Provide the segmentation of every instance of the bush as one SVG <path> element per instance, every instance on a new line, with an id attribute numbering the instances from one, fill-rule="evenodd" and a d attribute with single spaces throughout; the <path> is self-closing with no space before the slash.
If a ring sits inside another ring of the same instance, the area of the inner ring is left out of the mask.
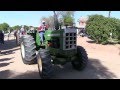
<path id="1" fill-rule="evenodd" d="M 120 20 L 115 18 L 108 18 L 101 15 L 91 15 L 90 17 L 89 15 L 89 20 L 87 21 L 86 30 L 87 34 L 94 40 L 97 42 L 95 43 L 98 43 L 105 44 L 110 42 L 109 38 L 110 39 L 115 40 L 113 39 L 120 41 Z M 109 34 L 112 33 L 112 36 Z"/>

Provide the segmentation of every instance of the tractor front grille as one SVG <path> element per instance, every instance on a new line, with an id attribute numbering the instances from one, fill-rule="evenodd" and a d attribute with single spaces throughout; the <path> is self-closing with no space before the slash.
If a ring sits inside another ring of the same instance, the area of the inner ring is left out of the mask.
<path id="1" fill-rule="evenodd" d="M 76 49 L 76 33 L 72 32 L 68 32 L 70 33 L 65 33 L 64 48 L 65 49 Z"/>

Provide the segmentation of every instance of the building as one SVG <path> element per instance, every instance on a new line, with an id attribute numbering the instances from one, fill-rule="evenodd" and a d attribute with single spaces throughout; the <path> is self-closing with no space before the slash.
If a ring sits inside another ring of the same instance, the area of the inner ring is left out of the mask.
<path id="1" fill-rule="evenodd" d="M 80 17 L 80 19 L 78 19 L 78 21 L 76 25 L 76 27 L 80 28 L 81 29 L 85 29 L 86 25 L 86 23 L 88 19 L 87 17 Z M 79 30 L 78 28 L 77 32 L 78 34 L 78 30 Z"/>

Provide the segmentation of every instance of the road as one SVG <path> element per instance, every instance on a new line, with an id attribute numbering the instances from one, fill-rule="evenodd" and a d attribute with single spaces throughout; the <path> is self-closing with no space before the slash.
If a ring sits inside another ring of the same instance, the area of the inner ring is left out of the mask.
<path id="1" fill-rule="evenodd" d="M 82 71 L 80 71 L 80 72 L 73 69 L 71 63 L 69 63 L 63 66 L 64 67 L 55 66 L 54 71 L 54 77 L 53 75 L 52 79 L 120 79 L 120 45 L 103 45 L 95 44 L 94 41 L 91 40 L 85 37 L 79 37 L 77 40 L 77 44 L 83 46 L 86 50 L 88 54 L 89 59 L 88 66 Z M 41 79 L 38 71 L 37 64 L 31 65 L 27 65 L 23 64 L 21 57 L 20 51 L 20 47 L 15 45 L 15 41 L 12 36 L 10 39 L 10 40 L 5 39 L 5 43 L 4 45 L 0 45 L 0 50 L 2 50 L 2 54 L 0 56 L 0 79 Z"/>

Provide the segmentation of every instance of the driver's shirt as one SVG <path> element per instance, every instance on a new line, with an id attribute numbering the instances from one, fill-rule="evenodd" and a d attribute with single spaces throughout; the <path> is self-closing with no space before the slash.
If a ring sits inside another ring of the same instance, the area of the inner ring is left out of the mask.
<path id="1" fill-rule="evenodd" d="M 38 29 L 39 33 L 40 32 L 44 31 L 49 28 L 48 27 L 47 25 L 41 25 Z"/>

